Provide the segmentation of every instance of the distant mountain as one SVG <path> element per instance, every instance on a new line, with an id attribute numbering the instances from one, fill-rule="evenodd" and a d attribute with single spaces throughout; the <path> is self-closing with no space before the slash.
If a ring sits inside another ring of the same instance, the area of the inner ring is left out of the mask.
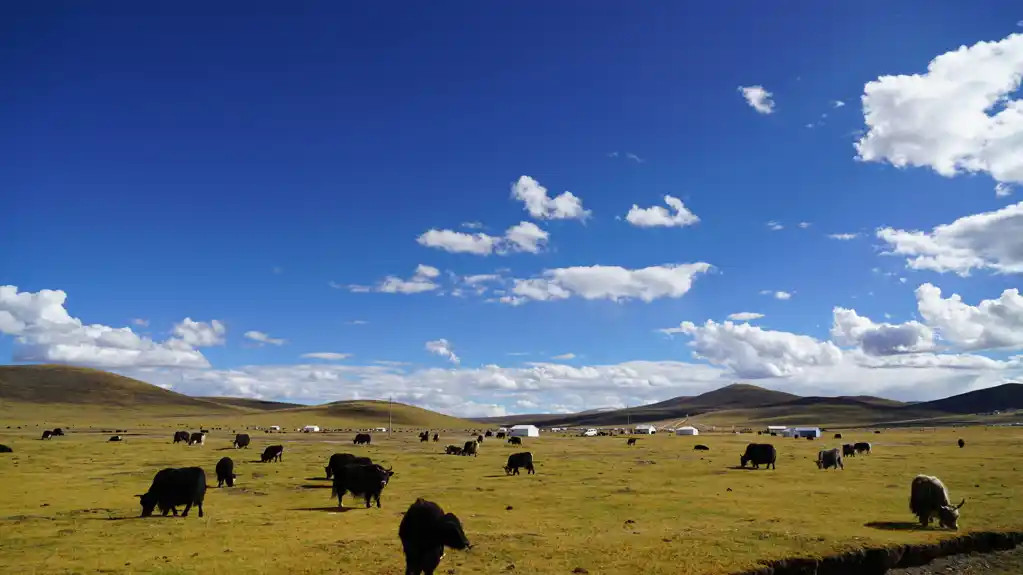
<path id="1" fill-rule="evenodd" d="M 1006 410 L 1023 409 L 1023 383 L 1009 383 L 998 386 L 969 392 L 937 400 L 915 404 L 916 407 L 957 414 L 963 414 L 986 413 L 998 410 Z"/>

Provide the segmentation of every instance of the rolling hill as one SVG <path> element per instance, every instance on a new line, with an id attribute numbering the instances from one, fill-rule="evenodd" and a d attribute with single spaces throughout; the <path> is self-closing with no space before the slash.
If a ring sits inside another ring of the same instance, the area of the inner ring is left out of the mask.
<path id="1" fill-rule="evenodd" d="M 344 401 L 313 406 L 244 398 L 218 397 L 191 397 L 127 377 L 95 369 L 52 365 L 25 365 L 21 366 L 0 366 L 0 415 L 9 420 L 39 421 L 58 419 L 63 421 L 78 420 L 147 420 L 163 418 L 202 418 L 202 422 L 211 425 L 228 420 L 239 423 L 296 427 L 311 424 L 332 427 L 370 427 L 387 426 L 389 419 L 394 427 L 421 427 L 455 429 L 476 428 L 478 423 L 403 404 L 383 401 Z"/>
<path id="2" fill-rule="evenodd" d="M 1023 409 L 1023 384 L 1009 384 L 928 402 L 906 403 L 872 396 L 802 397 L 746 384 L 734 384 L 696 396 L 683 396 L 644 406 L 613 410 L 595 410 L 572 414 L 538 414 L 488 418 L 480 422 L 505 425 L 528 423 L 544 426 L 614 426 L 643 423 L 667 424 L 688 418 L 691 423 L 710 425 L 786 424 L 797 425 L 867 425 L 940 419 L 955 415 L 985 413 L 997 410 Z"/>

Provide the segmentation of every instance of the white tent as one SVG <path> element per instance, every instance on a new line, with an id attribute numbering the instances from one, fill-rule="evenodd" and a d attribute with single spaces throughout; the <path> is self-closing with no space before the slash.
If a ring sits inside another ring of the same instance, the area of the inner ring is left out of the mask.
<path id="1" fill-rule="evenodd" d="M 315 425 L 308 425 L 303 427 L 302 431 L 305 432 L 318 432 L 320 431 L 320 427 Z"/>
<path id="2" fill-rule="evenodd" d="M 676 429 L 676 435 L 682 436 L 685 435 L 699 435 L 699 431 L 697 428 L 690 426 L 684 426 Z"/>
<path id="3" fill-rule="evenodd" d="M 634 433 L 639 434 L 652 434 L 656 433 L 656 427 L 652 425 L 643 424 L 637 425 L 634 429 Z"/>
<path id="4" fill-rule="evenodd" d="M 588 437 L 593 437 L 598 435 L 598 430 L 594 428 L 590 428 L 583 432 L 582 435 Z"/>
<path id="5" fill-rule="evenodd" d="M 539 437 L 539 428 L 534 425 L 524 424 L 516 425 L 510 428 L 509 435 L 513 437 Z"/>

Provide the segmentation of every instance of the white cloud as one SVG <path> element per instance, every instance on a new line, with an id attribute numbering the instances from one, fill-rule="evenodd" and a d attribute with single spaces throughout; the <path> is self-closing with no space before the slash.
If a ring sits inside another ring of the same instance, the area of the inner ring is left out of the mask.
<path id="1" fill-rule="evenodd" d="M 998 182 L 995 187 L 995 191 L 996 197 L 1007 197 L 1012 194 L 1013 188 L 1012 186 L 1004 183 Z"/>
<path id="2" fill-rule="evenodd" d="M 930 328 L 916 321 L 911 321 L 901 324 L 882 323 L 878 324 L 868 318 L 858 315 L 855 310 L 835 307 L 833 311 L 833 324 L 831 330 L 831 337 L 838 345 L 859 347 L 867 355 L 882 356 L 929 351 L 934 349 L 934 333 Z"/>
<path id="3" fill-rule="evenodd" d="M 698 326 L 690 322 L 681 322 L 681 332 L 694 338 L 689 344 L 694 350 L 694 356 L 714 364 L 727 367 L 739 377 L 754 378 L 787 377 L 813 366 L 835 366 L 843 360 L 842 351 L 832 343 L 820 341 L 808 336 L 764 329 L 744 323 L 738 324 L 727 321 L 719 324 L 709 319 L 704 325 Z"/>
<path id="4" fill-rule="evenodd" d="M 637 163 L 645 163 L 646 160 L 645 160 L 641 158 L 637 155 L 633 153 L 629 152 L 628 151 L 625 155 L 627 159 L 633 160 Z"/>
<path id="5" fill-rule="evenodd" d="M 628 269 L 616 266 L 581 266 L 546 270 L 540 277 L 527 279 L 514 279 L 510 297 L 504 303 L 518 304 L 528 300 L 550 301 L 578 297 L 589 300 L 604 299 L 615 301 L 637 299 L 647 302 L 662 298 L 679 298 L 689 291 L 696 276 L 712 270 L 711 264 L 701 262 L 688 264 L 669 264 L 638 269 Z"/>
<path id="6" fill-rule="evenodd" d="M 909 231 L 890 228 L 883 228 L 877 231 L 877 237 L 889 244 L 890 250 L 887 254 L 907 256 L 907 267 L 919 270 L 925 269 L 940 272 L 952 272 L 965 277 L 974 269 L 980 270 L 987 269 L 1003 274 L 1023 273 L 1023 201 L 997 210 L 963 217 L 949 224 L 936 226 L 931 232 Z"/>
<path id="7" fill-rule="evenodd" d="M 356 319 L 358 320 L 353 320 L 346 322 L 349 325 L 365 325 L 369 323 L 368 321 L 364 320 L 360 320 Z"/>
<path id="8" fill-rule="evenodd" d="M 844 101 L 839 100 L 835 100 L 833 101 L 832 102 L 832 106 L 835 108 L 840 108 L 845 106 L 846 105 Z"/>
<path id="9" fill-rule="evenodd" d="M 838 233 L 834 234 L 829 234 L 827 238 L 843 241 L 847 241 L 855 239 L 859 237 L 859 233 Z"/>
<path id="10" fill-rule="evenodd" d="M 566 354 L 557 355 L 552 357 L 552 359 L 559 360 L 568 360 L 575 359 L 576 355 L 573 353 L 564 353 Z"/>
<path id="11" fill-rule="evenodd" d="M 375 286 L 368 286 L 353 284 L 348 286 L 349 291 L 357 293 L 366 293 L 374 291 L 382 293 L 390 293 L 413 294 L 436 290 L 441 286 L 434 281 L 441 274 L 435 267 L 420 264 L 411 278 L 407 280 L 394 276 L 387 276 Z"/>
<path id="12" fill-rule="evenodd" d="M 761 290 L 759 295 L 769 295 L 779 300 L 787 300 L 791 299 L 792 295 L 791 293 L 784 291 Z"/>
<path id="13" fill-rule="evenodd" d="M 505 254 L 517 252 L 538 253 L 544 248 L 550 234 L 533 223 L 524 221 L 507 229 L 503 237 L 492 236 L 484 233 L 472 234 L 447 230 L 431 229 L 419 236 L 416 241 L 423 246 L 444 250 L 453 253 L 468 253 L 478 255 Z"/>
<path id="14" fill-rule="evenodd" d="M 209 367 L 209 362 L 197 348 L 223 344 L 226 327 L 216 320 L 209 323 L 197 322 L 187 318 L 172 328 L 173 337 L 161 342 L 136 334 L 130 327 L 115 328 L 99 324 L 86 325 L 68 313 L 65 307 L 68 295 L 62 290 L 41 290 L 37 292 L 20 292 L 15 285 L 0 286 L 0 334 L 14 336 L 15 344 L 12 359 L 16 361 L 78 364 L 104 368 L 159 367 L 171 366 L 193 368 Z"/>
<path id="15" fill-rule="evenodd" d="M 799 222 L 798 225 L 799 228 L 804 229 L 810 228 L 812 224 L 808 222 Z"/>
<path id="16" fill-rule="evenodd" d="M 764 314 L 753 312 L 740 312 L 736 313 L 728 314 L 727 319 L 735 321 L 750 321 L 762 318 L 764 317 Z"/>
<path id="17" fill-rule="evenodd" d="M 967 305 L 957 293 L 942 299 L 940 289 L 926 282 L 917 288 L 916 292 L 919 314 L 926 322 L 937 330 L 941 338 L 965 350 L 1023 349 L 1023 298 L 1017 289 L 1006 289 L 998 299 L 983 300 L 976 306 Z"/>
<path id="18" fill-rule="evenodd" d="M 767 222 L 767 226 L 769 230 L 774 231 L 779 231 L 784 229 L 784 225 L 783 225 L 778 222 L 772 220 Z"/>
<path id="19" fill-rule="evenodd" d="M 480 222 L 472 221 L 474 222 L 465 222 L 460 225 L 468 229 L 482 229 L 484 225 Z"/>
<path id="20" fill-rule="evenodd" d="M 548 196 L 547 189 L 531 177 L 523 175 L 512 186 L 512 197 L 524 203 L 525 208 L 534 219 L 575 219 L 584 220 L 590 216 L 591 212 L 584 209 L 580 198 L 567 191 L 553 198 Z"/>
<path id="21" fill-rule="evenodd" d="M 754 85 L 750 86 L 740 86 L 738 89 L 741 93 L 749 105 L 760 114 L 771 114 L 774 110 L 775 104 L 773 100 L 773 94 L 759 85 Z"/>
<path id="22" fill-rule="evenodd" d="M 323 352 L 304 353 L 301 357 L 308 359 L 317 359 L 331 361 L 345 360 L 353 355 L 349 353 Z"/>
<path id="23" fill-rule="evenodd" d="M 456 365 L 460 364 L 460 358 L 454 353 L 448 340 L 442 338 L 440 339 L 426 342 L 425 349 L 431 353 L 444 357 Z"/>
<path id="24" fill-rule="evenodd" d="M 141 327 L 148 327 L 150 322 L 146 319 L 140 318 L 135 318 L 131 320 L 131 324 Z"/>
<path id="25" fill-rule="evenodd" d="M 269 344 L 279 346 L 284 344 L 287 340 L 271 337 L 265 333 L 252 330 L 254 331 L 248 331 L 244 333 L 244 337 L 250 340 L 263 344 Z"/>
<path id="26" fill-rule="evenodd" d="M 1023 71 L 1023 34 L 1012 34 L 998 42 L 981 42 L 940 55 L 930 62 L 924 74 L 883 76 L 865 85 L 862 100 L 867 132 L 855 145 L 860 159 L 865 161 L 888 162 L 898 167 L 928 167 L 947 178 L 963 172 L 987 172 L 998 182 L 1023 183 L 1023 101 L 1009 98 L 1019 89 Z"/>
<path id="27" fill-rule="evenodd" d="M 680 199 L 666 194 L 664 201 L 671 209 L 671 211 L 661 206 L 654 206 L 647 208 L 641 208 L 635 203 L 626 215 L 626 220 L 633 225 L 639 227 L 684 227 L 698 223 L 700 219 L 689 210 Z"/>

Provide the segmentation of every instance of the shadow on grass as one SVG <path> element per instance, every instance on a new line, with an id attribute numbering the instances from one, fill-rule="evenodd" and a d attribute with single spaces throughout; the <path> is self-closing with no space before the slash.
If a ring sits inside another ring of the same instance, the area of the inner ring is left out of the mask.
<path id="1" fill-rule="evenodd" d="M 331 479 L 323 477 L 308 477 L 304 479 L 307 481 L 331 481 Z"/>
<path id="2" fill-rule="evenodd" d="M 868 522 L 863 525 L 866 527 L 883 530 L 894 531 L 917 531 L 928 530 L 918 522 L 901 522 L 879 521 Z"/>
<path id="3" fill-rule="evenodd" d="M 332 506 L 328 507 L 321 507 L 299 508 L 288 509 L 294 511 L 325 512 L 344 513 L 358 509 L 363 509 L 360 507 L 346 507 L 340 508 L 336 506 Z"/>
<path id="4" fill-rule="evenodd" d="M 770 468 L 764 467 L 759 468 L 759 469 L 751 467 L 732 466 L 727 468 L 732 470 L 749 471 L 754 471 L 771 470 Z"/>
<path id="5" fill-rule="evenodd" d="M 300 488 L 305 489 L 331 489 L 333 485 L 315 484 L 304 484 L 299 486 Z"/>

